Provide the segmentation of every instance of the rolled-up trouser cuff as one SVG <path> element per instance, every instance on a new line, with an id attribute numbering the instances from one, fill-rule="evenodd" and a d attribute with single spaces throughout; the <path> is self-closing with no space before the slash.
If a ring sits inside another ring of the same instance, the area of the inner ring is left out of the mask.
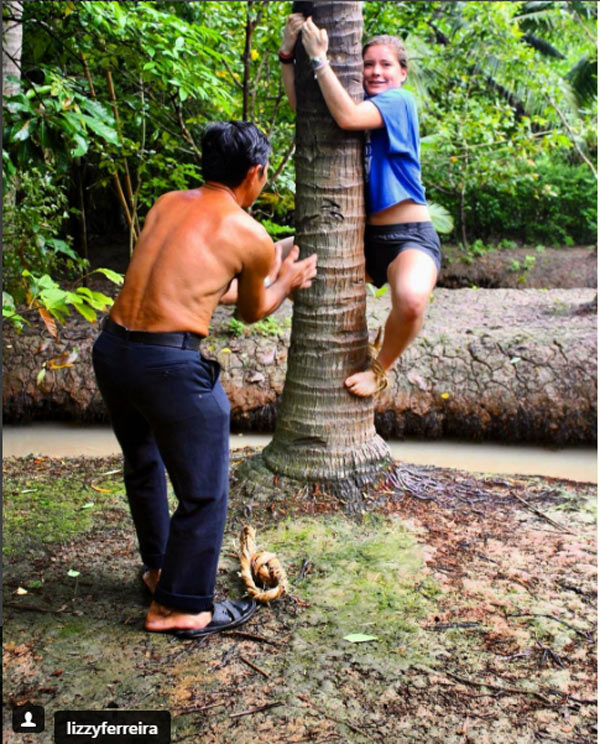
<path id="1" fill-rule="evenodd" d="M 198 613 L 213 610 L 213 596 L 178 595 L 164 590 L 158 585 L 154 594 L 154 601 L 171 609 L 192 613 Z"/>
<path id="2" fill-rule="evenodd" d="M 163 565 L 164 559 L 164 554 L 149 554 L 141 552 L 142 561 L 145 566 L 150 569 L 161 569 Z"/>

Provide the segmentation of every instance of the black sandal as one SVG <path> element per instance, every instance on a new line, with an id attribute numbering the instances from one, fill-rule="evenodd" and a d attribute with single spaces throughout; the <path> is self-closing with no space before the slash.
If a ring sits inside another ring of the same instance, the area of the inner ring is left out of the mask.
<path id="1" fill-rule="evenodd" d="M 190 629 L 176 630 L 172 631 L 178 638 L 185 639 L 193 639 L 208 636 L 238 627 L 250 619 L 257 609 L 257 603 L 253 600 L 249 598 L 234 600 L 227 600 L 220 602 L 214 604 L 212 621 L 205 628 L 195 629 Z"/>

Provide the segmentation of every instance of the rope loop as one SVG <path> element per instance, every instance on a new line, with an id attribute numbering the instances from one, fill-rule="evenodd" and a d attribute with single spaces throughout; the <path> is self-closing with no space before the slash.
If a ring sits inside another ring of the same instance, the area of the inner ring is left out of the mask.
<path id="1" fill-rule="evenodd" d="M 241 567 L 241 576 L 245 584 L 248 594 L 257 602 L 265 604 L 281 596 L 287 589 L 287 578 L 284 569 L 274 553 L 263 551 L 257 551 L 255 529 L 247 525 L 242 528 L 240 535 L 240 550 L 239 554 Z"/>

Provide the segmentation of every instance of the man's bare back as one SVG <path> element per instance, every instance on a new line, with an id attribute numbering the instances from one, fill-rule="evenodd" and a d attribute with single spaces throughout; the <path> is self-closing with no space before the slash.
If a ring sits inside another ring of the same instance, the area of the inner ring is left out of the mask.
<path id="1" fill-rule="evenodd" d="M 197 189 L 167 193 L 160 198 L 149 212 L 126 274 L 124 285 L 110 313 L 114 321 L 129 329 L 159 332 L 188 331 L 207 336 L 212 315 L 234 277 L 238 277 L 238 312 L 245 321 L 253 322 L 272 312 L 292 290 L 309 286 L 316 273 L 316 256 L 297 262 L 297 249 L 283 262 L 276 282 L 267 290 L 264 286 L 264 280 L 273 264 L 275 256 L 274 244 L 264 228 L 244 211 L 243 207 L 251 203 L 262 186 L 263 177 L 257 174 L 256 183 L 232 189 L 221 184 L 209 183 Z"/>

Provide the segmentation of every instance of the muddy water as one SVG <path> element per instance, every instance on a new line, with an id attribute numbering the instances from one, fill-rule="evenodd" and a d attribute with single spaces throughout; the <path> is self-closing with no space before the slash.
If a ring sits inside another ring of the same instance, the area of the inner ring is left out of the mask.
<path id="1" fill-rule="evenodd" d="M 541 447 L 447 441 L 393 441 L 389 442 L 394 458 L 408 463 L 456 468 L 477 472 L 550 476 L 585 482 L 597 483 L 597 451 L 591 448 L 546 449 Z M 54 423 L 45 423 L 29 426 L 4 426 L 2 440 L 4 457 L 36 454 L 57 457 L 77 456 L 81 455 L 102 456 L 118 453 L 119 447 L 111 430 L 106 427 L 83 427 L 75 425 Z M 230 447 L 264 446 L 271 440 L 271 434 L 232 434 Z"/>

